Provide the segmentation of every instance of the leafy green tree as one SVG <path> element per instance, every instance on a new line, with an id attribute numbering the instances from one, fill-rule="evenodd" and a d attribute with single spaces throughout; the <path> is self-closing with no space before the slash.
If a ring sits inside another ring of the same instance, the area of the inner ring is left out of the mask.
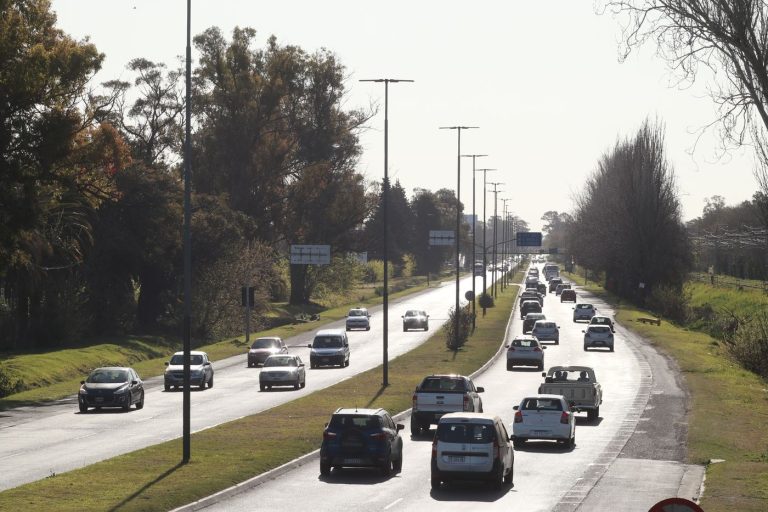
<path id="1" fill-rule="evenodd" d="M 418 189 L 410 203 L 413 227 L 413 241 L 411 250 L 416 262 L 416 266 L 418 274 L 434 273 L 438 272 L 441 264 L 450 254 L 450 248 L 442 246 L 429 246 L 429 231 L 443 229 L 447 221 L 441 218 L 436 196 L 433 192 L 425 189 Z"/>
<path id="2" fill-rule="evenodd" d="M 389 187 L 388 204 L 388 220 L 387 224 L 388 258 L 395 266 L 399 267 L 403 265 L 403 259 L 405 254 L 410 251 L 413 245 L 413 216 L 403 188 L 397 180 L 394 185 Z M 371 257 L 377 259 L 383 259 L 384 244 L 383 201 L 383 194 L 384 186 L 382 186 L 374 212 L 365 223 L 365 229 L 366 249 Z"/>

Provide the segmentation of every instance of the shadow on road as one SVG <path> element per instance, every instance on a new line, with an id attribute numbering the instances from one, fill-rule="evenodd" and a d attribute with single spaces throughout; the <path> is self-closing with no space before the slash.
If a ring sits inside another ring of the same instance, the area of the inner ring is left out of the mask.
<path id="1" fill-rule="evenodd" d="M 472 502 L 474 503 L 481 502 L 491 503 L 501 499 L 509 492 L 516 492 L 513 485 L 509 485 L 505 484 L 500 491 L 492 490 L 488 482 L 476 481 L 466 481 L 456 480 L 449 484 L 443 483 L 439 489 L 433 489 L 430 493 L 431 497 L 437 501 Z"/>

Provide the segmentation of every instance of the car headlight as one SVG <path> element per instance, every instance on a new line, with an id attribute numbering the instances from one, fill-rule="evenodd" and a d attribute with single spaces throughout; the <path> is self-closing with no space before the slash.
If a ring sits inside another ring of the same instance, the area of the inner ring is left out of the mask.
<path id="1" fill-rule="evenodd" d="M 86 389 L 85 385 L 82 385 L 79 390 L 79 394 L 87 394 L 88 392 L 87 387 Z"/>
<path id="2" fill-rule="evenodd" d="M 121 394 L 126 392 L 128 388 L 127 384 L 124 384 L 124 385 L 120 387 L 114 391 L 114 394 Z"/>

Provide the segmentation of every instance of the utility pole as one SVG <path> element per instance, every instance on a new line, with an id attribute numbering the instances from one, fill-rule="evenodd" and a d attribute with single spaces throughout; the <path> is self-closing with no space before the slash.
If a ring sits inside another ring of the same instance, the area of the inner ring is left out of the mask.
<path id="1" fill-rule="evenodd" d="M 182 336 L 183 346 L 183 374 L 182 421 L 183 425 L 182 462 L 186 464 L 191 460 L 191 402 L 190 389 L 191 371 L 190 367 L 191 359 L 191 0 L 187 0 L 186 69 L 185 138 L 184 142 L 183 205 L 184 209 L 183 222 L 183 288 L 184 292 Z"/>
<path id="2" fill-rule="evenodd" d="M 460 243 L 460 219 L 461 215 L 460 206 L 460 182 L 461 160 L 461 131 L 469 129 L 477 129 L 477 126 L 451 126 L 449 127 L 441 127 L 438 129 L 456 130 L 458 135 L 457 139 L 458 143 L 457 158 L 457 178 L 456 201 L 456 224 L 455 241 L 456 245 L 455 266 L 456 275 L 455 282 L 455 310 L 454 333 L 457 349 L 458 345 L 460 320 L 459 301 L 459 279 L 460 271 L 459 267 Z"/>
<path id="3" fill-rule="evenodd" d="M 495 171 L 498 169 L 490 168 L 485 168 L 481 169 L 476 169 L 476 172 L 483 172 L 483 246 L 483 293 L 486 293 L 487 288 L 487 284 L 486 280 L 488 263 L 487 258 L 487 221 L 486 212 L 487 184 L 486 173 L 488 172 Z M 483 317 L 486 313 L 486 308 L 483 306 Z"/>
<path id="4" fill-rule="evenodd" d="M 384 152 L 384 180 L 382 194 L 382 207 L 384 231 L 383 236 L 383 261 L 384 265 L 383 274 L 384 279 L 382 300 L 383 308 L 383 375 L 382 386 L 388 386 L 388 215 L 388 201 L 389 189 L 388 166 L 388 83 L 411 82 L 414 80 L 396 79 L 383 78 L 385 79 L 364 79 L 359 81 L 364 82 L 369 82 L 384 83 L 385 89 Z"/>
<path id="5" fill-rule="evenodd" d="M 493 182 L 489 184 L 494 186 L 494 219 L 493 242 L 493 264 L 492 281 L 493 295 L 494 299 L 497 298 L 497 286 L 496 282 L 497 262 L 497 242 L 498 238 L 497 234 L 498 230 L 497 225 L 498 216 L 497 212 L 498 192 L 497 186 L 503 184 L 502 182 Z"/>
<path id="6" fill-rule="evenodd" d="M 507 206 L 507 202 L 512 200 L 510 199 L 501 199 L 503 206 L 502 236 L 503 237 L 502 254 L 502 259 L 503 265 L 507 265 L 508 249 L 508 227 Z M 502 270 L 502 291 L 506 288 L 507 282 L 507 276 L 508 270 L 506 271 Z"/>
<path id="7" fill-rule="evenodd" d="M 466 157 L 471 157 L 473 167 L 472 178 L 472 261 L 472 297 L 472 314 L 473 322 L 472 329 L 474 333 L 476 326 L 476 303 L 477 301 L 475 284 L 476 280 L 475 274 L 476 252 L 476 224 L 475 201 L 476 195 L 475 178 L 476 170 L 475 166 L 476 162 L 475 158 L 489 156 L 485 154 L 470 154 L 461 156 Z M 485 274 L 485 266 L 483 271 Z"/>

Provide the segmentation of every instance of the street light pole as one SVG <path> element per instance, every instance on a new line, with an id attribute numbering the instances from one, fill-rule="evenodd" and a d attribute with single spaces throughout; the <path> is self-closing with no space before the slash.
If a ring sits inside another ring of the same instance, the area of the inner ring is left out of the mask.
<path id="1" fill-rule="evenodd" d="M 472 157 L 473 172 L 472 175 L 472 254 L 472 297 L 473 295 L 472 304 L 473 333 L 476 327 L 476 302 L 475 271 L 474 269 L 476 261 L 476 237 L 475 233 L 476 229 L 476 222 L 475 203 L 476 193 L 475 178 L 476 170 L 475 166 L 476 162 L 475 158 L 489 156 L 485 154 L 470 154 L 461 156 L 466 157 Z"/>
<path id="2" fill-rule="evenodd" d="M 384 228 L 383 241 L 383 261 L 384 265 L 383 274 L 384 279 L 382 300 L 383 308 L 383 375 L 382 386 L 388 386 L 388 222 L 388 201 L 389 189 L 388 166 L 388 83 L 413 82 L 413 80 L 383 78 L 385 79 L 362 79 L 361 82 L 369 82 L 384 83 L 385 87 L 385 106 L 384 135 L 384 177 L 382 203 L 383 224 Z"/>
<path id="3" fill-rule="evenodd" d="M 190 368 L 191 358 L 191 0 L 187 0 L 186 69 L 185 137 L 184 146 L 183 204 L 184 208 L 183 223 L 183 287 L 184 291 L 182 336 L 183 340 L 183 376 L 182 421 L 183 425 L 182 462 L 189 463 L 191 456 L 191 403 L 190 388 L 191 372 Z"/>
<path id="4" fill-rule="evenodd" d="M 486 173 L 490 171 L 495 171 L 498 169 L 490 168 L 485 168 L 481 169 L 476 169 L 476 172 L 483 171 L 483 239 L 483 266 L 484 270 L 483 275 L 483 293 L 486 293 L 487 287 L 486 277 L 488 264 L 487 259 L 487 221 L 486 212 L 487 184 Z M 485 316 L 487 308 L 483 307 L 483 315 Z"/>
<path id="5" fill-rule="evenodd" d="M 460 182 L 461 160 L 461 131 L 469 129 L 477 129 L 477 126 L 452 126 L 448 127 L 440 127 L 439 129 L 457 130 L 457 178 L 456 201 L 456 229 L 455 233 L 456 249 L 455 264 L 456 268 L 455 289 L 454 332 L 456 348 L 458 348 L 460 318 L 459 305 L 459 276 L 460 272 L 459 265 L 460 243 L 460 218 L 461 214 L 460 207 Z"/>
<path id="6" fill-rule="evenodd" d="M 489 184 L 494 185 L 494 220 L 493 243 L 493 268 L 492 277 L 493 297 L 497 298 L 496 270 L 497 264 L 497 242 L 498 238 L 497 233 L 497 222 L 498 218 L 497 211 L 497 204 L 498 200 L 497 195 L 500 190 L 496 189 L 498 185 L 503 184 L 502 182 L 493 182 Z"/>
<path id="7" fill-rule="evenodd" d="M 503 240 L 502 251 L 502 259 L 503 265 L 507 265 L 507 259 L 508 229 L 507 206 L 507 201 L 510 201 L 510 199 L 501 199 L 503 206 L 502 236 Z M 502 291 L 506 288 L 507 282 L 507 271 L 502 270 Z"/>

